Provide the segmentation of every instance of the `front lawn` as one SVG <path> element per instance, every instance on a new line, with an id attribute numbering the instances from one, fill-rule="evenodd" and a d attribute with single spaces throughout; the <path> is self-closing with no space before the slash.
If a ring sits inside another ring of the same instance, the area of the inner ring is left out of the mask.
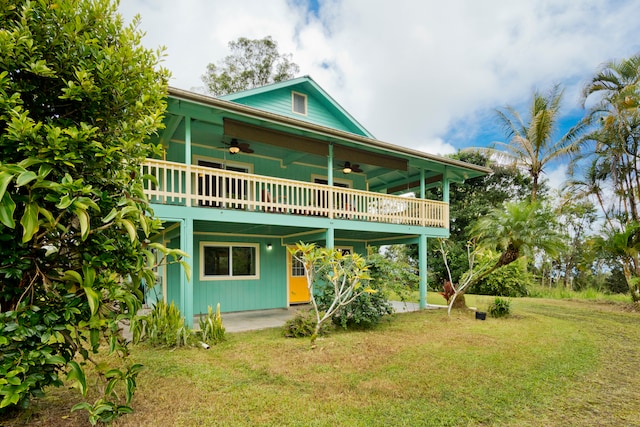
<path id="1" fill-rule="evenodd" d="M 636 366 L 640 355 L 640 313 L 628 311 L 623 304 L 532 299 L 511 299 L 513 317 L 476 321 L 471 313 L 453 313 L 449 319 L 445 310 L 432 310 L 398 315 L 368 333 L 339 331 L 317 341 L 318 347 L 311 351 L 308 339 L 284 339 L 279 329 L 230 334 L 226 342 L 208 350 L 196 349 L 158 350 L 140 346 L 134 348 L 133 359 L 148 368 L 139 378 L 139 387 L 133 402 L 135 413 L 115 422 L 115 426 L 235 426 L 248 425 L 299 426 L 431 426 L 462 425 L 553 426 L 582 425 L 640 426 L 640 375 Z M 78 397 L 75 390 L 55 389 L 18 419 L 0 421 L 5 426 L 21 425 L 26 418 L 31 425 L 87 425 L 84 413 L 67 413 Z M 491 297 L 475 297 L 473 303 L 481 309 L 491 303 Z"/>

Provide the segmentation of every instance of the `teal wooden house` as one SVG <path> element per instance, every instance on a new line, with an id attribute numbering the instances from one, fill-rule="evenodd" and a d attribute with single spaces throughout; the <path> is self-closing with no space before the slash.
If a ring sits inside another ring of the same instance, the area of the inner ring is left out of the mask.
<path id="1" fill-rule="evenodd" d="M 156 178 L 146 181 L 146 191 L 156 215 L 164 221 L 165 229 L 158 239 L 171 248 L 179 248 L 191 255 L 192 276 L 189 281 L 180 266 L 170 264 L 158 272 L 158 283 L 147 298 L 174 301 L 188 320 L 220 302 L 222 312 L 279 308 L 310 301 L 302 266 L 292 259 L 286 247 L 302 241 L 351 252 L 366 253 L 367 245 L 419 244 L 422 308 L 426 305 L 427 239 L 449 236 L 449 184 L 488 173 L 488 169 L 377 140 L 308 76 L 217 98 L 170 88 L 164 128 L 157 138 L 164 148 L 164 159 L 147 159 L 142 171 Z M 426 200 L 425 193 L 430 186 L 442 186 L 442 200 Z"/>

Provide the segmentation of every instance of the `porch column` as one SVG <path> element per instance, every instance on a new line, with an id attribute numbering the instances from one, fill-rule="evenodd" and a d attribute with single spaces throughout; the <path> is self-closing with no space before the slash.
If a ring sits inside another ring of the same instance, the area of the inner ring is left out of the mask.
<path id="1" fill-rule="evenodd" d="M 183 268 L 180 277 L 180 289 L 182 306 L 180 309 L 185 319 L 187 326 L 191 328 L 193 325 L 194 310 L 193 309 L 193 275 L 197 273 L 193 269 L 193 258 L 195 255 L 193 244 L 193 219 L 189 218 L 184 218 L 180 224 L 180 248 L 191 256 L 184 258 L 184 262 L 189 266 L 192 276 L 190 281 Z"/>
<path id="2" fill-rule="evenodd" d="M 448 177 L 448 166 L 445 166 L 445 169 L 443 173 L 442 191 L 443 197 L 443 202 L 449 203 L 450 194 L 450 190 L 449 188 L 450 184 L 450 181 Z"/>
<path id="3" fill-rule="evenodd" d="M 418 243 L 419 263 L 419 305 L 420 309 L 425 309 L 427 305 L 427 263 L 427 238 L 426 234 L 420 234 Z M 424 200 L 426 196 L 425 169 L 420 169 L 420 198 Z"/>
<path id="4" fill-rule="evenodd" d="M 334 153 L 334 148 L 332 143 L 330 143 L 328 147 L 327 178 L 328 184 L 331 188 L 333 185 L 333 170 L 334 156 L 333 151 Z"/>
<path id="5" fill-rule="evenodd" d="M 191 120 L 190 116 L 184 116 L 185 124 L 185 165 L 191 165 L 192 152 L 191 141 Z"/>
<path id="6" fill-rule="evenodd" d="M 328 147 L 327 175 L 328 195 L 329 219 L 334 217 L 334 206 L 333 199 L 334 201 L 333 190 L 334 189 L 333 182 L 333 169 L 334 157 L 333 150 L 334 148 L 331 142 Z M 326 231 L 326 241 L 325 245 L 327 249 L 333 249 L 335 246 L 335 231 L 333 227 L 329 227 Z"/>
<path id="7" fill-rule="evenodd" d="M 419 305 L 420 309 L 425 309 L 427 305 L 427 250 L 428 248 L 427 237 L 424 233 L 419 236 L 418 250 L 419 254 Z"/>
<path id="8" fill-rule="evenodd" d="M 335 232 L 334 228 L 328 228 L 326 231 L 326 248 L 329 249 L 333 249 L 335 246 Z"/>

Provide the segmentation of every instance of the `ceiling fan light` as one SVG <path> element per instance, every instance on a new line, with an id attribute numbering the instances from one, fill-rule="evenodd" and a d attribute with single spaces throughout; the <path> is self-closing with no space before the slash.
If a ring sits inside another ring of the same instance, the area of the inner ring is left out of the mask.
<path id="1" fill-rule="evenodd" d="M 239 151 L 240 153 L 240 148 L 236 139 L 232 139 L 229 146 L 229 152 L 232 154 L 237 154 Z"/>
<path id="2" fill-rule="evenodd" d="M 352 172 L 351 166 L 350 162 L 346 161 L 344 165 L 343 170 L 342 170 L 344 174 L 348 174 Z"/>

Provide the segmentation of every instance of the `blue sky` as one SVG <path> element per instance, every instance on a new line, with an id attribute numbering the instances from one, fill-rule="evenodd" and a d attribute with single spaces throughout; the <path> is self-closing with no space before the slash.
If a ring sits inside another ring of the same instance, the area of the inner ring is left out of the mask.
<path id="1" fill-rule="evenodd" d="M 464 147 L 483 145 L 503 137 L 495 120 L 494 109 L 511 104 L 524 113 L 534 89 L 545 90 L 559 82 L 564 88 L 565 126 L 581 115 L 579 94 L 583 85 L 605 61 L 628 57 L 640 51 L 640 3 L 636 0 L 450 0 L 446 1 L 422 0 L 184 0 L 178 4 L 168 0 L 122 0 L 119 8 L 127 22 L 137 13 L 141 16 L 140 28 L 147 33 L 143 43 L 149 47 L 167 46 L 165 66 L 174 73 L 170 85 L 189 90 L 202 87 L 201 77 L 209 62 L 217 62 L 229 53 L 228 42 L 239 37 L 260 38 L 270 35 L 278 42 L 281 53 L 291 53 L 302 74 L 309 75 L 380 140 L 437 154 L 448 154 Z M 554 180 L 563 175 L 562 165 L 555 165 L 557 170 L 546 171 Z"/>

